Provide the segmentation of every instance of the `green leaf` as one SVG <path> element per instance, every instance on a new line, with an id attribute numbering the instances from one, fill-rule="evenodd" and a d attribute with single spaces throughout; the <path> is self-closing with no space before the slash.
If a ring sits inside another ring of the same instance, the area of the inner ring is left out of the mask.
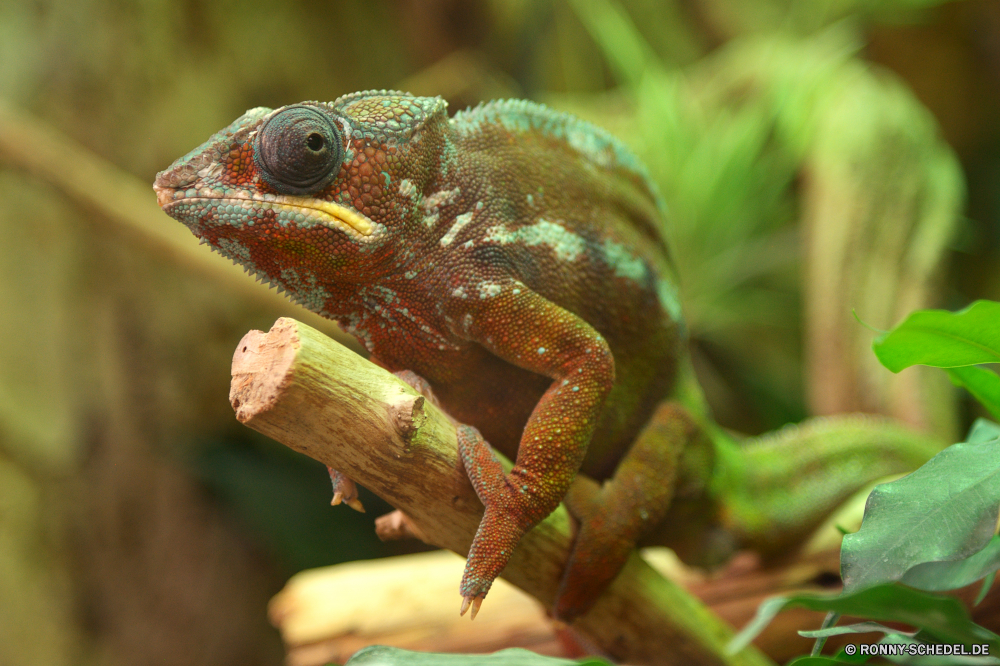
<path id="1" fill-rule="evenodd" d="M 994 372 L 986 368 L 975 366 L 950 368 L 946 370 L 953 382 L 964 387 L 982 404 L 986 407 L 994 418 L 1000 419 L 1000 377 Z"/>
<path id="2" fill-rule="evenodd" d="M 747 625 L 731 639 L 726 649 L 729 654 L 734 655 L 748 645 L 756 636 L 760 634 L 779 612 L 790 606 L 795 597 L 788 597 L 778 596 L 765 599 L 758 607 L 755 615 Z"/>
<path id="3" fill-rule="evenodd" d="M 1000 362 L 1000 303 L 981 300 L 956 313 L 940 310 L 924 310 L 911 313 L 906 320 L 887 333 L 876 338 L 873 344 L 873 349 L 880 362 L 892 372 L 898 372 L 907 367 L 919 364 L 945 368 Z"/>
<path id="4" fill-rule="evenodd" d="M 927 562 L 940 562 L 964 559 L 980 551 L 993 535 L 1000 509 L 1000 446 L 995 439 L 975 444 L 960 443 L 943 450 L 915 472 L 893 482 L 877 485 L 867 500 L 862 526 L 858 532 L 845 536 L 842 543 L 841 570 L 845 591 L 850 592 L 901 578 L 909 569 Z"/>
<path id="5" fill-rule="evenodd" d="M 973 444 L 981 443 L 991 440 L 1000 439 L 1000 425 L 984 418 L 979 418 L 973 424 L 966 438 L 966 443 Z"/>
<path id="6" fill-rule="evenodd" d="M 862 655 L 857 652 L 852 655 L 847 655 L 843 648 L 836 653 L 835 658 L 846 664 L 865 664 L 871 659 L 871 655 Z"/>
<path id="7" fill-rule="evenodd" d="M 909 666 L 993 666 L 1000 664 L 1000 660 L 987 656 L 922 655 L 905 654 L 888 654 L 880 657 L 888 661 Z M 900 634 L 891 634 L 884 637 L 878 644 L 893 644 L 906 646 L 917 644 L 933 643 L 938 642 L 918 633 L 915 640 Z"/>
<path id="8" fill-rule="evenodd" d="M 871 659 L 871 655 L 862 655 L 856 652 L 854 655 L 847 655 L 843 648 L 835 654 L 835 658 L 846 664 L 865 664 Z"/>
<path id="9" fill-rule="evenodd" d="M 451 654 L 418 652 L 385 646 L 370 646 L 355 653 L 348 661 L 346 666 L 514 666 L 582 666 L 578 661 L 543 656 L 522 648 L 511 648 L 488 654 Z M 590 658 L 582 662 L 587 665 L 607 663 L 600 660 Z"/>
<path id="10" fill-rule="evenodd" d="M 993 571 L 984 579 L 979 593 L 974 601 L 973 606 L 978 606 L 985 597 L 991 588 L 995 579 L 997 572 Z"/>
<path id="11" fill-rule="evenodd" d="M 821 656 L 804 656 L 795 659 L 787 664 L 787 666 L 838 666 L 844 664 L 854 664 L 860 662 L 854 662 L 842 661 L 836 658 Z"/>
<path id="12" fill-rule="evenodd" d="M 926 591 L 940 591 L 961 588 L 983 578 L 1000 568 L 1000 537 L 994 535 L 984 548 L 970 557 L 960 560 L 952 561 L 926 562 L 913 567 L 906 572 L 900 580 L 904 584 Z"/>
<path id="13" fill-rule="evenodd" d="M 605 0 L 570 0 L 571 5 L 594 39 L 600 46 L 605 57 L 620 81 L 635 86 L 639 85 L 642 75 L 648 67 L 653 67 L 659 64 L 657 58 L 636 28 L 630 16 L 618 3 Z"/>
<path id="14" fill-rule="evenodd" d="M 864 622 L 848 625 L 836 626 L 823 629 L 808 631 L 798 631 L 799 635 L 809 638 L 816 638 L 847 634 L 859 634 L 879 632 L 887 635 L 896 634 L 912 637 L 916 632 L 907 632 L 889 627 L 875 622 Z"/>
<path id="15" fill-rule="evenodd" d="M 824 619 L 820 629 L 822 631 L 833 627 L 839 622 L 841 615 L 835 612 L 829 612 Z M 821 656 L 822 649 L 825 645 L 827 638 L 826 636 L 819 636 L 816 639 L 810 653 L 811 656 Z"/>
<path id="16" fill-rule="evenodd" d="M 831 611 L 881 622 L 901 622 L 923 630 L 926 634 L 943 643 L 989 643 L 993 650 L 1000 650 L 1000 636 L 972 622 L 963 605 L 955 598 L 930 594 L 895 584 L 883 584 L 852 593 L 838 596 L 826 596 L 803 594 L 767 599 L 759 606 L 755 618 L 726 646 L 729 653 L 734 654 L 747 645 L 770 621 L 779 612 L 788 608 L 799 607 L 817 611 Z"/>

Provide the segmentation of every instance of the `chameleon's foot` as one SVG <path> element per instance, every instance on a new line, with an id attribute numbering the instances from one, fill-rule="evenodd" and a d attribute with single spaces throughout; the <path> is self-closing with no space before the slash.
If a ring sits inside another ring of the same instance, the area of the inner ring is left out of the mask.
<path id="1" fill-rule="evenodd" d="M 542 513 L 530 506 L 530 494 L 515 491 L 495 454 L 476 429 L 465 424 L 457 428 L 460 457 L 474 488 L 486 508 L 469 552 L 460 590 L 464 599 L 463 608 L 471 604 L 475 614 L 495 579 L 505 567 L 522 536 L 548 512 Z"/>
<path id="2" fill-rule="evenodd" d="M 509 513 L 492 504 L 487 507 L 469 552 L 459 592 L 467 602 L 471 601 L 476 613 L 494 581 L 504 569 L 520 539 L 527 530 Z"/>
<path id="3" fill-rule="evenodd" d="M 375 519 L 375 526 L 376 534 L 382 542 L 413 538 L 429 543 L 428 539 L 410 518 L 399 509 Z"/>
<path id="4" fill-rule="evenodd" d="M 479 611 L 480 608 L 485 597 L 485 592 L 483 595 L 474 597 L 468 596 L 463 597 L 463 600 L 460 611 L 460 616 L 464 616 L 471 606 L 471 612 L 470 619 L 474 620 Z"/>
<path id="5" fill-rule="evenodd" d="M 342 473 L 328 466 L 327 467 L 333 487 L 333 497 L 331 501 L 331 506 L 336 506 L 343 503 L 360 512 L 365 514 L 365 510 L 358 497 L 357 487 L 354 482 Z"/>

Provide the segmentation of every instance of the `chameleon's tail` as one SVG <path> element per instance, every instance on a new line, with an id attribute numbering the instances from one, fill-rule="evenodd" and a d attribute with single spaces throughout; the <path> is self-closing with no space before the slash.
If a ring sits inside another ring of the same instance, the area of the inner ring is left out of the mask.
<path id="1" fill-rule="evenodd" d="M 721 459 L 716 489 L 723 521 L 738 543 L 759 552 L 767 558 L 782 555 L 801 542 L 850 496 L 871 482 L 890 475 L 914 470 L 943 448 L 943 444 L 917 433 L 890 419 L 862 414 L 853 414 L 809 419 L 800 424 L 737 443 L 724 441 L 716 449 Z"/>

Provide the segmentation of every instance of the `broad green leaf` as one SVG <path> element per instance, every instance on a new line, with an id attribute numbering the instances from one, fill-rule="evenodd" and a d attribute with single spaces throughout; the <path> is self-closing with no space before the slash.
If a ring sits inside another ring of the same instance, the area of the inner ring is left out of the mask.
<path id="1" fill-rule="evenodd" d="M 964 387 L 982 404 L 986 407 L 994 418 L 1000 419 L 1000 376 L 986 368 L 975 366 L 950 368 L 946 370 L 953 382 Z"/>
<path id="2" fill-rule="evenodd" d="M 850 592 L 901 578 L 907 570 L 926 562 L 940 562 L 964 559 L 980 551 L 992 537 L 1000 509 L 1000 444 L 995 440 L 974 444 L 960 443 L 943 450 L 915 472 L 895 481 L 876 486 L 867 501 L 862 525 L 858 532 L 845 536 L 842 543 L 841 570 L 845 591 Z"/>
<path id="3" fill-rule="evenodd" d="M 873 349 L 880 362 L 892 372 L 898 372 L 907 367 L 919 364 L 947 368 L 1000 362 L 1000 303 L 982 300 L 957 313 L 940 310 L 924 310 L 911 313 L 906 320 L 890 331 L 875 339 Z"/>
<path id="4" fill-rule="evenodd" d="M 597 659 L 588 659 L 581 662 L 570 660 L 543 656 L 522 648 L 511 648 L 488 654 L 451 654 L 418 652 L 385 646 L 370 646 L 355 653 L 348 661 L 346 666 L 525 666 L 609 666 L 605 661 Z"/>
<path id="5" fill-rule="evenodd" d="M 984 548 L 970 557 L 961 560 L 937 562 L 926 562 L 913 567 L 906 572 L 900 580 L 904 584 L 926 591 L 942 591 L 960 588 L 978 581 L 1000 568 L 1000 537 L 994 535 Z"/>
<path id="6" fill-rule="evenodd" d="M 970 429 L 965 441 L 970 444 L 974 444 L 996 439 L 1000 438 L 1000 425 L 984 418 L 980 418 L 975 421 Z"/>
<path id="7" fill-rule="evenodd" d="M 854 655 L 847 655 L 843 649 L 840 649 L 834 657 L 844 663 L 851 664 L 865 664 L 871 659 L 871 655 L 862 655 L 856 652 Z"/>
<path id="8" fill-rule="evenodd" d="M 847 655 L 843 648 L 841 648 L 834 657 L 844 663 L 851 664 L 865 664 L 871 659 L 871 655 L 862 655 L 856 652 L 854 655 Z"/>
<path id="9" fill-rule="evenodd" d="M 901 622 L 920 629 L 939 642 L 972 644 L 977 643 L 991 644 L 993 651 L 1000 650 L 1000 636 L 972 622 L 963 605 L 955 598 L 930 594 L 895 584 L 883 584 L 852 593 L 835 596 L 822 596 L 803 593 L 786 597 L 775 597 L 764 601 L 759 607 L 755 617 L 726 647 L 732 655 L 748 644 L 770 621 L 779 612 L 788 608 L 800 607 L 818 611 L 831 611 L 881 622 Z"/>

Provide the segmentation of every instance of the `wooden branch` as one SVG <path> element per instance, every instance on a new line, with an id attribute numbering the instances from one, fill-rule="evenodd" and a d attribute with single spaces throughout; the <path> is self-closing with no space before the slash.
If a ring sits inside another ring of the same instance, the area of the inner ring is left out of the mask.
<path id="1" fill-rule="evenodd" d="M 234 354 L 230 400 L 241 422 L 348 475 L 406 513 L 430 543 L 466 555 L 483 510 L 458 461 L 455 431 L 447 417 L 403 382 L 311 328 L 291 319 L 281 318 L 267 334 L 255 330 L 246 335 Z M 686 591 L 660 575 L 634 554 L 621 574 L 588 614 L 572 625 L 583 637 L 617 660 L 640 664 L 700 664 L 746 666 L 772 663 L 751 647 L 732 657 L 724 653 L 732 630 Z M 571 540 L 570 518 L 562 506 L 522 540 L 502 576 L 551 608 Z M 461 603 L 455 579 L 455 613 Z M 489 612 L 489 596 L 483 610 Z"/>
<path id="2" fill-rule="evenodd" d="M 286 648 L 285 666 L 323 666 L 330 663 L 344 664 L 358 649 L 377 644 L 424 652 L 451 653 L 485 653 L 518 646 L 555 657 L 568 657 L 540 605 L 531 597 L 503 580 L 496 580 L 488 596 L 489 607 L 474 622 L 457 614 L 455 603 L 456 581 L 461 578 L 465 559 L 444 549 L 430 552 L 347 563 L 301 572 L 292 577 L 270 603 L 267 611 L 272 624 L 279 628 Z"/>

